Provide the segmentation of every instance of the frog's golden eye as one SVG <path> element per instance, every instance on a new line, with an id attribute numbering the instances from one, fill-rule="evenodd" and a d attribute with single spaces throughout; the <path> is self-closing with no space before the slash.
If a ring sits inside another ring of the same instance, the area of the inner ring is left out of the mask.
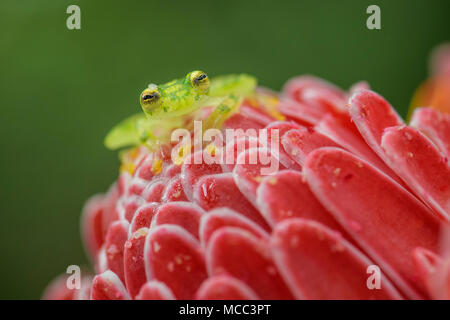
<path id="1" fill-rule="evenodd" d="M 209 91 L 210 82 L 209 78 L 205 72 L 199 71 L 194 71 L 190 73 L 189 77 L 189 81 L 192 86 L 200 91 L 205 93 Z"/>
<path id="2" fill-rule="evenodd" d="M 141 105 L 144 110 L 150 112 L 154 109 L 155 105 L 156 107 L 160 101 L 161 95 L 156 86 L 149 86 L 149 88 L 145 89 L 141 94 L 140 99 Z"/>

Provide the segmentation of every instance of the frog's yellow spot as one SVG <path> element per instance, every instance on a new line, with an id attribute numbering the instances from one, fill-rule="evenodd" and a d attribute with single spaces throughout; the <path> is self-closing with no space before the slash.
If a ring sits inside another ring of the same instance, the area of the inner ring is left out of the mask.
<path id="1" fill-rule="evenodd" d="M 162 160 L 160 159 L 156 159 L 158 160 L 153 161 L 152 168 L 153 173 L 157 175 L 161 173 L 162 169 Z"/>

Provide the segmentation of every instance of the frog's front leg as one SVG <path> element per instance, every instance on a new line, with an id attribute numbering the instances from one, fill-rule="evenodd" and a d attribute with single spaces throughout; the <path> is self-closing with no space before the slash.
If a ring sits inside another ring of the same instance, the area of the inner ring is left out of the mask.
<path id="1" fill-rule="evenodd" d="M 154 150 L 160 145 L 169 141 L 173 130 L 182 127 L 182 118 L 166 118 L 156 120 L 150 119 L 146 119 L 142 121 L 137 124 L 139 134 L 139 138 L 141 142 L 147 146 L 150 150 Z"/>
<path id="2" fill-rule="evenodd" d="M 228 95 L 220 102 L 217 105 L 207 119 L 203 120 L 203 128 L 206 130 L 212 128 L 216 128 L 220 129 L 227 118 L 237 111 L 242 102 L 242 98 L 234 95 Z"/>

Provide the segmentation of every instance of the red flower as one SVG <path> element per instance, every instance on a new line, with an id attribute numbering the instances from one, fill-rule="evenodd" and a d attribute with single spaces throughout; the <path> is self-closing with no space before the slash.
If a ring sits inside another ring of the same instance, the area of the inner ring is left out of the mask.
<path id="1" fill-rule="evenodd" d="M 391 299 L 450 298 L 450 233 L 448 227 L 450 216 L 450 116 L 430 108 L 417 109 L 408 127 L 387 101 L 363 83 L 357 84 L 347 93 L 324 81 L 307 75 L 289 81 L 279 97 L 265 91 L 260 93 L 268 104 L 279 98 L 278 111 L 286 118 L 282 121 L 251 101 L 245 101 L 239 112 L 227 120 L 223 128 L 279 129 L 280 135 L 279 153 L 269 154 L 280 162 L 279 170 L 268 176 L 259 175 L 262 163 L 253 164 L 243 161 L 267 146 L 258 138 L 244 138 L 246 148 L 236 155 L 237 164 L 173 164 L 170 158 L 170 148 L 166 146 L 151 154 L 142 147 L 131 159 L 132 175 L 125 169 L 107 194 L 90 199 L 83 213 L 83 232 L 85 244 L 95 266 L 96 274 L 91 283 L 82 287 L 83 294 L 67 293 L 64 280 L 57 280 L 45 294 L 45 298 L 86 298 L 88 289 L 92 299 Z M 372 288 L 369 283 L 372 270 L 380 270 L 381 288 Z M 227 142 L 226 149 L 236 150 L 236 142 Z"/>

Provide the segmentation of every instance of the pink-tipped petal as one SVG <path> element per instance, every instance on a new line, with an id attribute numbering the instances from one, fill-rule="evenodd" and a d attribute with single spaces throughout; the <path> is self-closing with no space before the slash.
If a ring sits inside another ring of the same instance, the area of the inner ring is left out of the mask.
<path id="1" fill-rule="evenodd" d="M 252 132 L 248 132 L 248 136 L 241 136 L 239 135 L 228 141 L 225 147 L 225 154 L 224 158 L 225 160 L 222 166 L 224 172 L 232 172 L 237 162 L 237 157 L 243 152 L 249 149 L 253 148 L 262 147 L 262 146 L 257 137 L 257 132 L 256 131 Z"/>
<path id="2" fill-rule="evenodd" d="M 136 300 L 175 300 L 175 297 L 171 290 L 162 282 L 157 281 L 153 280 L 148 282 L 143 285 L 139 293 L 136 297 Z"/>
<path id="3" fill-rule="evenodd" d="M 99 250 L 97 256 L 95 266 L 95 270 L 97 274 L 105 272 L 107 269 L 108 271 L 108 266 L 106 252 L 105 245 L 103 245 Z"/>
<path id="4" fill-rule="evenodd" d="M 136 169 L 134 176 L 138 178 L 146 181 L 150 181 L 153 177 L 155 177 L 156 173 L 154 169 L 154 165 L 155 161 L 157 161 L 160 159 L 157 159 L 155 154 L 151 153 L 147 155 L 140 161 L 140 162 Z"/>
<path id="5" fill-rule="evenodd" d="M 244 130 L 251 129 L 256 129 L 256 130 L 264 128 L 265 126 L 273 120 L 271 117 L 258 111 L 254 108 L 246 106 L 241 106 L 241 112 L 236 113 L 231 116 L 224 122 L 223 129 L 240 129 Z"/>
<path id="6" fill-rule="evenodd" d="M 208 214 L 202 216 L 200 223 L 200 237 L 203 248 L 204 247 L 205 249 L 213 233 L 218 230 L 225 227 L 235 227 L 243 229 L 249 232 L 258 238 L 263 239 L 267 239 L 269 235 L 264 229 L 254 222 L 243 215 L 227 208 L 219 208 L 209 212 Z"/>
<path id="7" fill-rule="evenodd" d="M 151 226 L 153 228 L 160 225 L 168 224 L 177 225 L 183 228 L 194 236 L 198 239 L 199 237 L 199 225 L 201 216 L 206 212 L 201 208 L 193 203 L 187 202 L 171 202 L 173 203 L 162 204 L 158 209 L 153 219 Z"/>
<path id="8" fill-rule="evenodd" d="M 272 176 L 265 177 L 259 187 L 257 201 L 258 207 L 272 227 L 284 220 L 294 218 L 302 218 L 314 220 L 322 223 L 331 228 L 342 232 L 343 230 L 332 215 L 326 210 L 311 191 L 302 174 L 298 172 L 289 170 L 284 170 Z"/>
<path id="9" fill-rule="evenodd" d="M 399 185 L 368 163 L 343 150 L 335 148 L 323 148 L 315 151 L 308 156 L 304 169 L 304 174 L 311 189 L 327 210 L 332 213 L 342 226 L 386 273 L 407 296 L 414 298 L 422 297 L 418 292 L 424 293 L 423 287 L 418 285 L 412 259 L 412 252 L 415 248 L 420 246 L 436 252 L 438 245 L 439 222 L 429 209 Z"/>
<path id="10" fill-rule="evenodd" d="M 320 120 L 326 113 L 325 111 L 312 107 L 306 104 L 295 101 L 291 99 L 283 98 L 280 102 L 278 106 L 278 110 L 285 116 L 289 119 L 294 121 L 301 125 L 307 126 L 308 125 L 313 125 L 319 122 Z"/>
<path id="11" fill-rule="evenodd" d="M 439 217 L 445 221 L 450 221 L 450 167 L 448 161 L 429 139 L 415 129 L 404 126 L 400 127 L 393 127 L 386 130 L 382 138 L 382 144 L 388 164 L 405 182 L 428 206 L 434 210 Z"/>
<path id="12" fill-rule="evenodd" d="M 282 144 L 285 151 L 290 157 L 300 165 L 303 165 L 307 155 L 311 152 L 318 148 L 327 146 L 332 147 L 341 147 L 332 140 L 326 136 L 310 128 L 305 129 L 291 130 L 285 133 L 282 137 Z"/>
<path id="13" fill-rule="evenodd" d="M 129 294 L 117 275 L 108 269 L 107 271 L 94 277 L 92 284 L 91 295 L 91 300 L 130 300 Z"/>
<path id="14" fill-rule="evenodd" d="M 305 96 L 305 92 L 312 89 L 317 90 L 321 90 L 322 92 L 326 92 L 328 96 L 332 96 L 336 99 L 345 99 L 345 93 L 339 88 L 333 84 L 317 77 L 309 75 L 302 75 L 304 76 L 295 77 L 289 80 L 282 89 L 283 95 L 300 102 L 304 101 Z"/>
<path id="15" fill-rule="evenodd" d="M 260 108 L 252 106 L 245 101 L 243 101 L 245 102 L 241 105 L 239 113 L 245 117 L 257 123 L 265 126 L 273 122 L 275 119 Z"/>
<path id="16" fill-rule="evenodd" d="M 147 236 L 144 253 L 147 278 L 150 280 L 157 280 L 165 283 L 172 291 L 178 299 L 192 299 L 201 284 L 207 277 L 205 263 L 199 242 L 189 233 L 179 226 L 171 225 L 164 225 L 155 228 Z"/>
<path id="17" fill-rule="evenodd" d="M 141 228 L 133 233 L 127 241 L 124 246 L 124 267 L 125 281 L 128 291 L 133 298 L 138 294 L 142 286 L 147 280 L 145 270 L 144 256 L 144 252 L 145 240 L 148 233 L 148 228 Z"/>
<path id="18" fill-rule="evenodd" d="M 87 202 L 83 209 L 82 217 L 81 221 L 82 225 L 82 238 L 87 252 L 93 262 L 95 262 L 100 248 L 104 242 L 103 223 L 103 214 L 104 210 L 103 201 L 103 196 L 98 195 L 90 198 Z"/>
<path id="19" fill-rule="evenodd" d="M 256 192 L 258 187 L 264 176 L 273 174 L 281 170 L 286 168 L 280 163 L 278 158 L 267 148 L 252 148 L 240 154 L 237 159 L 237 164 L 233 171 L 233 177 L 237 186 L 242 193 L 251 203 L 256 204 Z"/>
<path id="20" fill-rule="evenodd" d="M 44 300 L 74 300 L 76 293 L 77 289 L 69 289 L 67 285 L 68 275 L 60 275 L 49 284 L 44 291 L 42 298 Z"/>
<path id="21" fill-rule="evenodd" d="M 132 221 L 130 225 L 129 235 L 142 228 L 149 228 L 151 224 L 151 222 L 159 205 L 158 203 L 147 203 L 140 207 L 139 207 L 133 217 Z"/>
<path id="22" fill-rule="evenodd" d="M 401 299 L 400 295 L 385 276 L 380 273 L 380 286 L 369 288 L 369 276 L 368 267 L 374 265 L 365 255 L 335 232 L 321 224 L 310 220 L 298 219 L 291 219 L 278 224 L 272 236 L 271 241 L 275 261 L 281 273 L 297 299 L 318 299 L 322 300 L 337 299 L 353 300 L 358 299 L 366 300 L 371 299 Z"/>
<path id="23" fill-rule="evenodd" d="M 441 263 L 437 265 L 434 273 L 430 274 L 429 278 L 427 282 L 430 294 L 432 298 L 439 300 L 450 300 L 450 259 L 446 259 Z"/>
<path id="24" fill-rule="evenodd" d="M 402 184 L 402 181 L 381 159 L 366 143 L 353 123 L 344 121 L 331 115 L 326 115 L 315 127 L 316 130 L 329 138 L 345 149 L 351 152 L 369 162 L 398 182 Z"/>
<path id="25" fill-rule="evenodd" d="M 103 212 L 102 217 L 103 233 L 105 236 L 109 227 L 114 221 L 119 220 L 118 213 L 116 209 L 116 205 L 119 198 L 119 190 L 118 183 L 114 183 L 109 189 L 103 200 Z"/>
<path id="26" fill-rule="evenodd" d="M 414 249 L 413 254 L 413 258 L 414 262 L 419 278 L 423 283 L 427 282 L 431 274 L 435 273 L 438 266 L 443 263 L 442 259 L 438 255 L 431 251 L 424 248 L 418 248 Z"/>
<path id="27" fill-rule="evenodd" d="M 354 94 L 364 90 L 370 90 L 370 86 L 368 82 L 364 81 L 360 81 L 352 85 L 349 90 L 350 94 Z"/>
<path id="28" fill-rule="evenodd" d="M 430 140 L 434 142 L 439 149 L 448 157 L 450 158 L 450 115 L 442 113 L 432 108 L 419 108 L 414 111 L 411 121 L 410 126 L 414 127 L 418 129 L 427 136 Z"/>
<path id="29" fill-rule="evenodd" d="M 90 276 L 83 276 L 81 280 L 81 287 L 78 291 L 77 289 L 76 292 L 74 296 L 74 300 L 90 300 L 91 294 L 91 287 L 93 278 Z"/>
<path id="30" fill-rule="evenodd" d="M 260 139 L 265 139 L 268 141 L 261 141 L 263 146 L 270 147 L 272 143 L 276 143 L 279 145 L 277 147 L 279 160 L 281 164 L 287 168 L 295 170 L 301 171 L 301 165 L 292 159 L 290 155 L 286 151 L 283 147 L 282 142 L 282 138 L 287 131 L 298 129 L 302 129 L 303 127 L 291 121 L 280 121 L 272 123 L 266 127 L 266 135 L 260 135 Z"/>
<path id="31" fill-rule="evenodd" d="M 125 220 L 120 220 L 113 223 L 110 227 L 106 236 L 105 243 L 106 256 L 107 260 L 108 268 L 116 274 L 120 279 L 123 283 L 125 281 L 124 274 L 124 245 L 128 238 L 129 223 Z"/>
<path id="32" fill-rule="evenodd" d="M 344 114 L 346 111 L 345 107 L 346 101 L 345 97 L 342 93 L 337 95 L 324 88 L 306 88 L 303 92 L 302 96 L 304 102 L 312 107 L 319 108 L 328 112 L 339 114 Z"/>
<path id="33" fill-rule="evenodd" d="M 207 261 L 209 274 L 213 276 L 218 275 L 230 275 L 240 280 L 253 289 L 260 298 L 277 300 L 282 299 L 294 299 L 280 275 L 273 261 L 270 253 L 267 249 L 267 245 L 266 241 L 256 238 L 251 234 L 239 228 L 225 227 L 215 232 L 210 239 L 207 251 Z"/>
<path id="34" fill-rule="evenodd" d="M 203 159 L 203 151 L 198 151 L 187 156 L 185 162 L 182 166 L 181 177 L 183 185 L 183 188 L 187 198 L 192 202 L 193 196 L 193 188 L 196 182 L 202 177 L 206 175 L 214 174 L 218 174 L 223 172 L 221 165 L 213 163 L 208 165 Z M 198 164 L 195 162 L 202 162 Z"/>
<path id="35" fill-rule="evenodd" d="M 235 278 L 225 275 L 220 276 L 212 277 L 204 282 L 199 289 L 196 295 L 196 300 L 259 300 L 259 299 L 255 292 L 244 283 Z"/>
<path id="36" fill-rule="evenodd" d="M 163 194 L 163 192 L 167 184 L 168 180 L 167 178 L 157 178 L 159 179 L 154 179 L 145 189 L 142 194 L 142 196 L 145 200 L 145 201 L 150 203 L 153 202 L 160 202 Z"/>
<path id="37" fill-rule="evenodd" d="M 122 208 L 119 212 L 119 215 L 120 219 L 125 219 L 130 222 L 131 222 L 137 209 L 145 203 L 145 200 L 140 196 L 134 195 L 130 195 L 123 201 Z"/>
<path id="38" fill-rule="evenodd" d="M 385 129 L 389 127 L 405 125 L 403 121 L 390 104 L 381 96 L 374 92 L 366 90 L 355 94 L 353 96 L 350 100 L 350 106 L 349 111 L 353 121 L 366 142 L 379 157 L 384 160 L 384 153 L 381 147 L 381 140 Z"/>
<path id="39" fill-rule="evenodd" d="M 181 172 L 181 165 L 173 164 L 171 164 L 164 167 L 164 171 L 163 175 L 168 178 L 172 178 L 180 174 Z"/>
<path id="40" fill-rule="evenodd" d="M 232 173 L 223 173 L 225 174 L 212 175 L 206 176 L 199 180 L 194 189 L 194 201 L 205 210 L 209 211 L 216 208 L 227 207 L 240 213 L 253 221 L 265 229 L 270 231 L 270 228 L 265 220 L 258 210 L 246 199 L 237 187 L 234 179 Z"/>
<path id="41" fill-rule="evenodd" d="M 188 200 L 184 192 L 182 181 L 180 175 L 175 175 L 167 184 L 164 190 L 162 195 L 161 202 L 165 203 L 166 202 L 183 201 L 187 201 Z"/>

